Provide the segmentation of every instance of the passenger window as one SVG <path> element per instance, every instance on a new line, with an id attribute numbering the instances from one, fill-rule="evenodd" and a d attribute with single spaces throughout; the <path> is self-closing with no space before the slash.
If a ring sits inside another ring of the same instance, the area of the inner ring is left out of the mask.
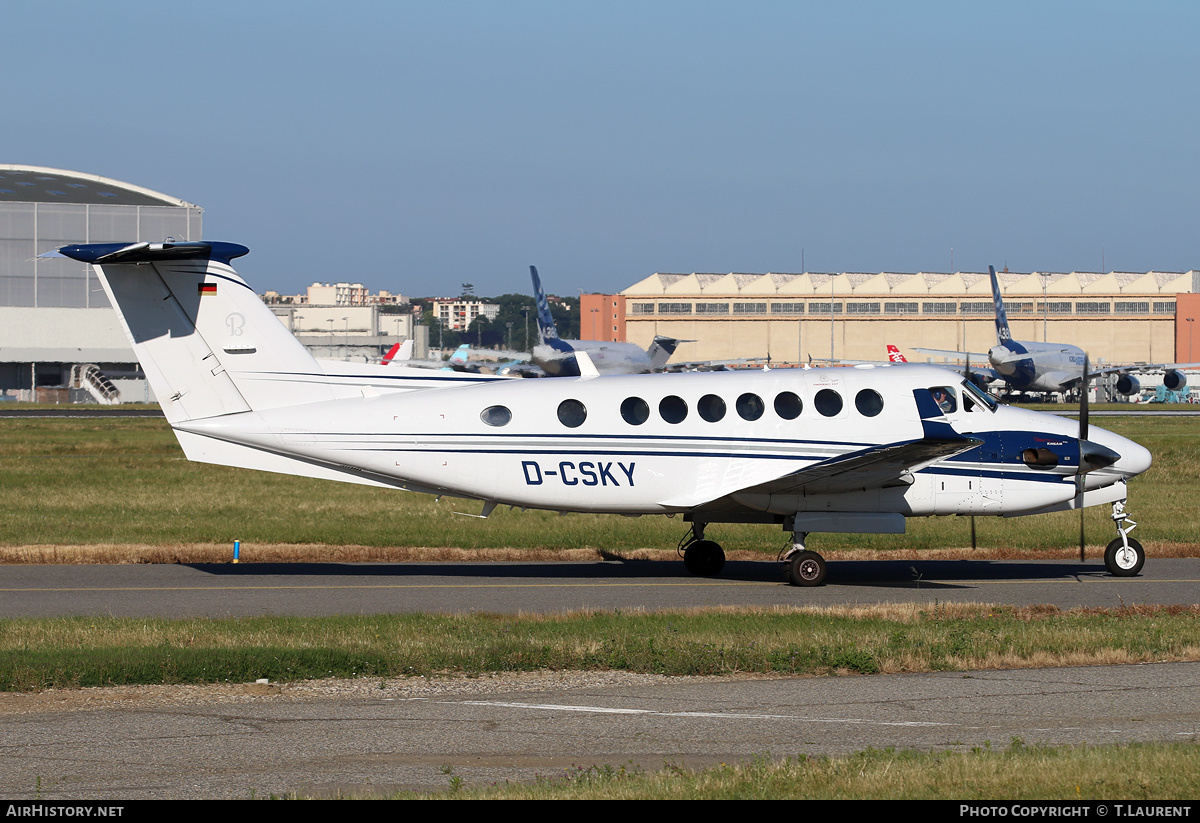
<path id="1" fill-rule="evenodd" d="M 573 428 L 580 426 L 586 419 L 587 413 L 586 408 L 582 402 L 572 399 L 568 399 L 563 401 L 559 404 L 557 414 L 560 421 L 563 425 Z"/>
<path id="2" fill-rule="evenodd" d="M 698 403 L 697 410 L 701 417 L 708 422 L 716 422 L 722 419 L 726 412 L 726 405 L 722 398 L 715 395 L 709 394 L 703 396 Z"/>
<path id="3" fill-rule="evenodd" d="M 677 396 L 667 396 L 662 399 L 659 404 L 659 409 L 660 415 L 666 422 L 674 424 L 681 422 L 687 417 L 688 409 L 686 401 Z"/>
<path id="4" fill-rule="evenodd" d="M 739 396 L 736 402 L 736 408 L 739 416 L 748 421 L 753 421 L 759 419 L 762 415 L 765 409 L 765 405 L 762 399 L 758 395 L 751 393 L 746 393 Z"/>
<path id="5" fill-rule="evenodd" d="M 817 410 L 822 416 L 831 417 L 835 416 L 840 413 L 843 407 L 843 399 L 839 393 L 831 389 L 822 389 L 814 396 L 814 404 Z"/>
<path id="6" fill-rule="evenodd" d="M 629 397 L 622 402 L 621 409 L 621 415 L 626 422 L 632 425 L 641 425 L 649 418 L 649 408 L 647 403 L 642 399 L 638 397 Z"/>
<path id="7" fill-rule="evenodd" d="M 956 395 L 952 387 L 939 386 L 929 388 L 935 402 L 943 413 L 954 413 L 957 409 L 957 404 Z"/>
<path id="8" fill-rule="evenodd" d="M 860 414 L 869 417 L 874 417 L 881 413 L 883 406 L 883 402 L 882 398 L 876 391 L 869 389 L 865 389 L 858 392 L 855 399 L 855 405 Z"/>
<path id="9" fill-rule="evenodd" d="M 802 402 L 798 396 L 792 392 L 782 392 L 775 397 L 774 404 L 775 410 L 779 417 L 789 420 L 794 419 L 801 414 L 803 406 Z"/>
<path id="10" fill-rule="evenodd" d="M 490 426 L 498 427 L 507 425 L 511 420 L 511 412 L 507 407 L 500 405 L 491 406 L 483 410 L 480 415 L 482 421 L 486 424 Z"/>

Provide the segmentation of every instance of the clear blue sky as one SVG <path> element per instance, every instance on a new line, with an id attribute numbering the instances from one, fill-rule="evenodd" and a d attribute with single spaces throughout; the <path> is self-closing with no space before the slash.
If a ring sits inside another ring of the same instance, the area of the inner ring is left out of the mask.
<path id="1" fill-rule="evenodd" d="M 312 281 L 348 280 L 417 296 L 456 293 L 465 281 L 483 295 L 529 291 L 528 264 L 537 265 L 551 292 L 619 290 L 657 271 L 801 271 L 908 271 L 949 269 L 984 270 L 989 263 L 1021 270 L 1198 269 L 1200 4 L 1192 2 L 666 2 L 494 0 L 490 2 L 80 2 L 4 0 L 0 56 L 0 160 L 101 174 L 181 197 L 205 208 L 205 236 L 250 246 L 238 268 L 258 290 L 298 291 Z"/>

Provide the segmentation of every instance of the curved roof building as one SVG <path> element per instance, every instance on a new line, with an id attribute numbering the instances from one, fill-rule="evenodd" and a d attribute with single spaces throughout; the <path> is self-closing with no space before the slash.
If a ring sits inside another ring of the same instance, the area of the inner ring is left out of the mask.
<path id="1" fill-rule="evenodd" d="M 148 399 L 132 349 L 91 267 L 66 258 L 39 259 L 37 255 L 73 243 L 181 240 L 200 240 L 202 210 L 192 203 L 153 190 L 93 174 L 28 165 L 0 164 L 0 399 L 35 399 L 62 402 L 79 391 L 81 364 L 98 364 L 127 400 Z"/>
<path id="2" fill-rule="evenodd" d="M 201 208 L 186 201 L 142 187 L 91 174 L 36 166 L 0 164 L 0 306 L 95 308 L 109 305 L 90 268 L 64 259 L 37 259 L 37 255 L 71 243 L 134 241 L 161 241 L 169 236 L 179 240 L 198 240 L 201 236 Z"/>

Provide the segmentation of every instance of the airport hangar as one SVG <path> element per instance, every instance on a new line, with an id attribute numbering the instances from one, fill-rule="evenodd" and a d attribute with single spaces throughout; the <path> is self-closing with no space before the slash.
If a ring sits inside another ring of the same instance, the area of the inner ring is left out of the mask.
<path id="1" fill-rule="evenodd" d="M 656 273 L 616 294 L 581 296 L 581 331 L 596 339 L 632 342 L 645 347 L 659 334 L 684 339 L 672 359 L 679 361 L 722 360 L 769 357 L 778 364 L 834 359 L 886 361 L 885 345 L 894 343 L 911 361 L 929 359 L 912 351 L 915 347 L 985 353 L 996 344 L 993 303 L 988 272 L 844 273 Z M 1200 329 L 1192 330 L 1200 310 L 1200 270 L 1181 272 L 1001 272 L 997 273 L 1014 339 L 1071 343 L 1087 350 L 1095 365 L 1200 361 Z"/>
<path id="2" fill-rule="evenodd" d="M 0 164 L 0 399 L 51 402 L 145 402 L 154 400 L 120 323 L 91 267 L 65 258 L 38 259 L 38 255 L 71 243 L 178 240 L 187 241 L 202 239 L 202 208 L 176 197 L 96 175 L 35 166 Z M 378 306 L 332 307 L 309 306 L 307 323 L 289 307 L 277 308 L 277 314 L 317 356 L 333 359 L 367 359 L 414 333 L 411 315 L 380 315 Z"/>
<path id="3" fill-rule="evenodd" d="M 194 204 L 149 189 L 95 175 L 34 166 L 0 165 L 0 385 L 4 400 L 36 400 L 68 403 L 70 398 L 108 400 L 114 387 L 122 400 L 138 402 L 150 399 L 145 381 L 121 325 L 91 267 L 65 258 L 40 259 L 36 256 L 70 243 L 131 241 L 196 240 L 201 238 L 202 210 Z M 89 365 L 99 369 L 90 382 L 83 375 Z"/>

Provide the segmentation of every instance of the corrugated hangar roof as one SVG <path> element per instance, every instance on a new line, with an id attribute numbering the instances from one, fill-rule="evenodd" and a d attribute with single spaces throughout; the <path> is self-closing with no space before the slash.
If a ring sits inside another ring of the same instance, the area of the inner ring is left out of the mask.
<path id="1" fill-rule="evenodd" d="M 621 291 L 627 298 L 640 299 L 655 297 L 798 297 L 829 298 L 831 294 L 839 299 L 936 297 L 940 295 L 974 295 L 991 299 L 990 279 L 987 272 L 953 272 L 910 272 L 770 273 L 763 274 L 741 273 L 656 273 Z M 1200 292 L 1200 271 L 1191 270 L 1184 272 L 998 272 L 1004 297 L 1107 294 L 1116 295 L 1150 295 Z"/>
<path id="2" fill-rule="evenodd" d="M 164 205 L 188 208 L 197 208 L 194 204 L 148 189 L 96 175 L 51 168 L 0 163 L 0 202 L 22 202 L 154 206 Z"/>

